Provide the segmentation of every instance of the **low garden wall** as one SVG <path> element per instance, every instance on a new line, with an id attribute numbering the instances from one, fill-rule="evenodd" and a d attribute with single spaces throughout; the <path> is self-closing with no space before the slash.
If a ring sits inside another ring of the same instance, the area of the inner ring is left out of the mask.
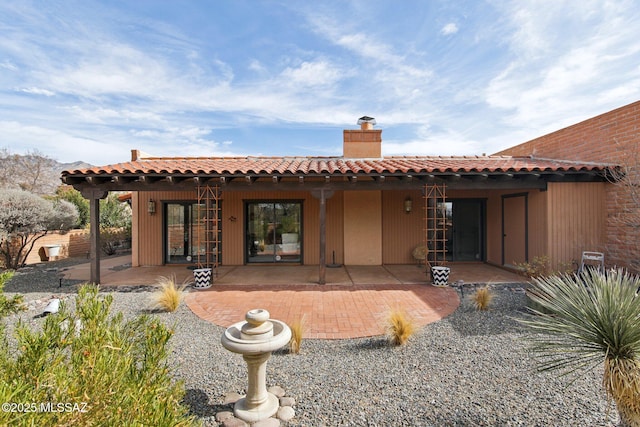
<path id="1" fill-rule="evenodd" d="M 56 260 L 72 257 L 88 257 L 90 247 L 89 234 L 89 230 L 83 229 L 75 229 L 63 233 L 57 232 L 52 232 L 37 240 L 32 251 L 26 259 L 26 264 L 34 264 L 49 260 L 45 250 L 45 246 L 50 245 L 60 245 L 60 250 L 58 256 L 51 259 Z"/>

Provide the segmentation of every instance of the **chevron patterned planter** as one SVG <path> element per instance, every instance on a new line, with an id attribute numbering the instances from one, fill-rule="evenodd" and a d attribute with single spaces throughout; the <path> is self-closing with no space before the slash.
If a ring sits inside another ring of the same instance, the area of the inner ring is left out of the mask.
<path id="1" fill-rule="evenodd" d="M 193 287 L 196 289 L 206 289 L 212 286 L 212 268 L 202 268 L 193 270 L 194 278 L 194 283 Z"/>
<path id="2" fill-rule="evenodd" d="M 441 287 L 448 286 L 448 282 L 450 271 L 450 267 L 439 266 L 435 266 L 431 268 L 432 274 L 433 286 Z"/>

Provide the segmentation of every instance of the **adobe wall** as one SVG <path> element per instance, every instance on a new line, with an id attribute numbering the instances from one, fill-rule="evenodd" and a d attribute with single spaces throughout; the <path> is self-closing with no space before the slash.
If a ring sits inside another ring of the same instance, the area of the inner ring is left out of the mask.
<path id="1" fill-rule="evenodd" d="M 56 232 L 50 233 L 37 240 L 32 251 L 26 259 L 26 264 L 36 264 L 44 261 L 48 261 L 44 247 L 46 245 L 61 245 L 59 256 L 53 259 L 56 260 L 72 257 L 87 257 L 90 249 L 89 235 L 89 231 L 85 229 L 77 229 L 62 233 Z"/>
<path id="2" fill-rule="evenodd" d="M 498 155 L 525 156 L 614 164 L 631 167 L 632 180 L 639 182 L 640 166 L 640 100 L 633 103 L 524 143 L 496 153 Z M 605 248 L 607 265 L 616 265 L 630 267 L 630 262 L 640 260 L 640 236 L 637 228 L 621 224 L 621 213 L 638 216 L 638 203 L 634 203 L 629 193 L 629 187 L 619 185 L 608 185 L 605 205 L 607 220 L 605 230 Z"/>

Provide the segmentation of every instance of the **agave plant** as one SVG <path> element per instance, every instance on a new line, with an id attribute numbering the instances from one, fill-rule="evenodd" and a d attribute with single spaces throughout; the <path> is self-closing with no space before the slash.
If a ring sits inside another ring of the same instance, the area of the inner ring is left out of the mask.
<path id="1" fill-rule="evenodd" d="M 533 291 L 528 296 L 539 306 L 539 310 L 531 309 L 533 317 L 521 321 L 539 334 L 531 335 L 533 355 L 537 358 L 539 370 L 561 370 L 563 374 L 584 372 L 604 363 L 603 386 L 607 394 L 616 404 L 622 426 L 640 426 L 640 296 L 636 295 L 640 279 L 620 270 L 603 272 L 589 271 L 578 276 L 562 275 L 535 279 Z"/>

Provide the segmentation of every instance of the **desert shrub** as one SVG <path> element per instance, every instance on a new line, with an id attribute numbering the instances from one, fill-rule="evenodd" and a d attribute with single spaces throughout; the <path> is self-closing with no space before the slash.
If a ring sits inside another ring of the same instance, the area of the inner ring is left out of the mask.
<path id="1" fill-rule="evenodd" d="M 156 280 L 156 284 L 160 288 L 151 296 L 154 308 L 172 312 L 174 312 L 178 307 L 183 298 L 183 292 L 187 285 L 186 283 L 181 286 L 177 286 L 175 280 L 175 276 L 169 277 L 161 277 Z"/>
<path id="2" fill-rule="evenodd" d="M 414 320 L 403 310 L 398 308 L 394 308 L 389 310 L 385 318 L 385 334 L 390 345 L 399 346 L 405 344 L 412 335 L 416 332 L 416 328 Z"/>
<path id="3" fill-rule="evenodd" d="M 523 275 L 530 278 L 534 278 L 552 275 L 563 274 L 570 274 L 574 272 L 573 263 L 569 262 L 559 262 L 555 268 L 552 269 L 550 257 L 546 255 L 541 255 L 539 256 L 535 256 L 531 262 L 516 263 L 515 265 Z"/>
<path id="4" fill-rule="evenodd" d="M 545 276 L 550 272 L 550 260 L 549 256 L 545 255 L 535 256 L 531 262 L 515 263 L 516 267 L 521 271 L 521 273 L 530 278 Z"/>
<path id="5" fill-rule="evenodd" d="M 68 404 L 70 410 L 49 412 L 45 414 L 36 412 L 0 412 L 0 425 L 35 425 L 44 426 L 71 425 L 153 425 L 160 426 L 191 425 L 194 421 L 181 401 L 184 394 L 182 383 L 172 381 L 167 363 L 167 343 L 173 333 L 158 320 L 144 315 L 124 323 L 122 313 L 110 315 L 111 295 L 99 296 L 96 287 L 82 286 L 76 299 L 76 313 L 71 313 L 63 303 L 60 311 L 46 318 L 41 332 L 33 332 L 27 325 L 19 324 L 16 329 L 17 347 L 15 354 L 9 354 L 5 346 L 0 351 L 0 402 L 52 402 Z"/>
<path id="6" fill-rule="evenodd" d="M 102 251 L 108 256 L 113 255 L 117 252 L 117 250 L 127 238 L 127 230 L 122 228 L 100 228 L 100 243 Z"/>
<path id="7" fill-rule="evenodd" d="M 304 333 L 306 329 L 306 317 L 303 315 L 302 317 L 298 318 L 291 322 L 289 326 L 291 330 L 291 338 L 289 342 L 289 352 L 293 354 L 299 354 Z"/>
<path id="8" fill-rule="evenodd" d="M 472 296 L 472 301 L 474 306 L 476 310 L 484 311 L 489 309 L 490 304 L 493 298 L 493 294 L 489 288 L 485 286 L 486 287 L 478 288 Z"/>

